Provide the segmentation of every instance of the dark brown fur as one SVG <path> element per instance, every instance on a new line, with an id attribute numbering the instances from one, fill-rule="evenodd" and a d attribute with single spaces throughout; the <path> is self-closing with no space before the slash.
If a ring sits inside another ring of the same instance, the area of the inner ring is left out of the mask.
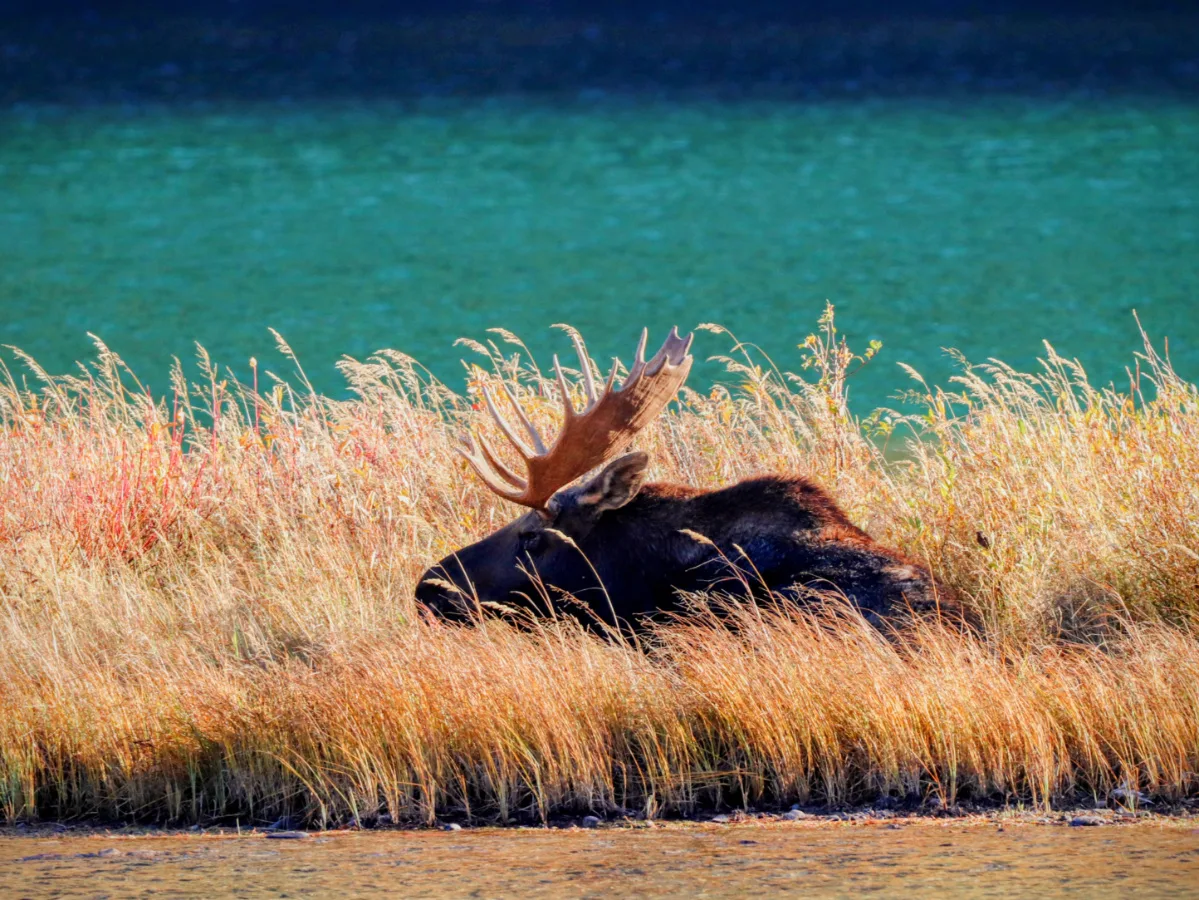
<path id="1" fill-rule="evenodd" d="M 915 612 L 936 611 L 957 619 L 961 611 L 951 591 L 936 582 L 925 567 L 879 544 L 850 521 L 827 493 L 803 477 L 777 475 L 752 478 L 721 490 L 702 491 L 679 484 L 641 484 L 647 459 L 637 452 L 612 462 L 588 483 L 558 492 L 545 512 L 531 511 L 491 536 L 444 559 L 426 573 L 417 589 L 417 600 L 449 617 L 459 615 L 474 602 L 542 606 L 543 585 L 552 597 L 564 592 L 586 603 L 601 619 L 631 621 L 643 615 L 679 609 L 679 592 L 712 591 L 736 595 L 773 593 L 803 601 L 821 592 L 841 593 L 876 622 Z M 536 571 L 540 587 L 529 575 Z"/>

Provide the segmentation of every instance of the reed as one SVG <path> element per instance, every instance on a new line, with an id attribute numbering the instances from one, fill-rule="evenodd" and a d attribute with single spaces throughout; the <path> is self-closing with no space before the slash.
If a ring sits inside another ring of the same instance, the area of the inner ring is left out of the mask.
<path id="1" fill-rule="evenodd" d="M 197 378 L 175 367 L 168 396 L 156 399 L 105 345 L 76 375 L 52 377 L 19 353 L 0 390 L 0 817 L 9 818 L 101 816 L 177 823 L 226 816 L 252 822 L 291 812 L 315 821 L 430 821 L 449 813 L 500 821 L 586 810 L 672 814 L 721 805 L 858 802 L 889 794 L 1036 802 L 1144 791 L 1173 800 L 1195 793 L 1199 759 L 1199 395 L 1147 341 L 1123 389 L 1091 386 L 1081 366 L 1047 349 L 1039 372 L 965 364 L 948 390 L 918 384 L 907 410 L 854 419 L 845 402 L 847 378 L 875 352 L 855 355 L 838 335 L 830 309 L 805 344 L 805 369 L 790 376 L 730 337 L 728 386 L 685 395 L 642 439 L 658 478 L 712 486 L 768 470 L 809 473 L 874 535 L 926 562 L 980 613 L 984 633 L 969 638 L 926 627 L 886 637 L 831 600 L 810 609 L 694 597 L 695 613 L 624 641 L 602 640 L 571 621 L 457 627 L 420 619 L 410 592 L 428 562 L 506 522 L 514 513 L 471 477 L 452 452 L 462 426 L 491 427 L 473 405 L 484 382 L 507 379 L 536 418 L 555 415 L 545 382 L 511 334 L 467 348 L 479 352 L 463 395 L 431 380 L 410 357 L 390 351 L 342 364 L 350 399 L 319 396 L 298 368 L 289 382 L 252 366 L 252 384 L 240 384 L 201 353 Z"/>

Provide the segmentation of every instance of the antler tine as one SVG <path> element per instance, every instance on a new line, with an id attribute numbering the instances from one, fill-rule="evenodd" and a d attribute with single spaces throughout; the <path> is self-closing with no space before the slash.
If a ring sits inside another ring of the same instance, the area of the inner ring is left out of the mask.
<path id="1" fill-rule="evenodd" d="M 643 328 L 636 350 L 633 364 L 620 390 L 624 391 L 639 378 L 646 366 L 645 356 L 644 356 L 648 338 L 648 328 Z"/>
<path id="2" fill-rule="evenodd" d="M 581 337 L 577 332 L 572 332 L 572 338 L 579 360 L 581 373 L 583 378 L 588 402 L 586 409 L 593 407 L 598 401 L 595 389 L 595 384 L 591 367 L 591 362 Z"/>
<path id="3" fill-rule="evenodd" d="M 487 465 L 485 460 L 479 453 L 473 435 L 468 435 L 466 446 L 457 448 L 457 452 L 463 457 L 488 488 L 501 497 L 518 503 L 523 493 L 524 488 L 518 491 L 511 490 L 517 485 L 508 486 L 504 484 Z"/>
<path id="4" fill-rule="evenodd" d="M 553 365 L 557 384 L 561 397 L 564 413 L 565 421 L 568 421 L 577 415 L 571 399 L 569 387 L 567 383 L 557 355 L 553 355 Z"/>
<path id="5" fill-rule="evenodd" d="M 646 374 L 650 376 L 656 375 L 663 365 L 668 361 L 673 365 L 678 365 L 686 355 L 694 336 L 690 335 L 684 340 L 678 335 L 677 326 L 673 328 L 660 349 L 646 365 Z"/>
<path id="6" fill-rule="evenodd" d="M 606 395 L 612 392 L 619 366 L 619 361 L 614 358 L 611 371 L 605 385 L 603 393 Z"/>
<path id="7" fill-rule="evenodd" d="M 516 413 L 519 420 L 530 436 L 537 454 L 542 456 L 546 451 L 546 447 L 540 435 L 522 407 L 510 385 L 505 381 L 503 387 Z"/>
<path id="8" fill-rule="evenodd" d="M 513 431 L 509 424 L 499 412 L 488 390 L 484 387 L 482 392 L 487 408 L 495 421 L 505 436 L 514 446 L 524 459 L 528 460 L 534 456 L 533 452 Z"/>
<path id="9" fill-rule="evenodd" d="M 477 438 L 477 443 L 484 459 L 497 474 L 514 487 L 522 491 L 528 486 L 526 480 L 515 474 L 493 451 L 485 439 L 480 434 Z"/>

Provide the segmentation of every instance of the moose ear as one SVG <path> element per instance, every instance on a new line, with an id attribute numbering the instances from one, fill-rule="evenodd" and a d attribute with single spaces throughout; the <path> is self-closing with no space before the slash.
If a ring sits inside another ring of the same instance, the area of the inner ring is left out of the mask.
<path id="1" fill-rule="evenodd" d="M 643 484 L 648 464 L 648 454 L 638 451 L 623 455 L 610 463 L 581 489 L 578 499 L 579 505 L 592 507 L 596 513 L 619 508 L 627 504 L 637 495 Z"/>

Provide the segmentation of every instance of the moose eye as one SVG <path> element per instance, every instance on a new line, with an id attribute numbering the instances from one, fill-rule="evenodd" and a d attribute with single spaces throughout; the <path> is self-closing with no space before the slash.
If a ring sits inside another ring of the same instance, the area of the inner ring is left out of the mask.
<path id="1" fill-rule="evenodd" d="M 541 549 L 544 543 L 544 533 L 540 531 L 532 531 L 521 534 L 519 539 L 521 552 L 534 553 Z"/>

